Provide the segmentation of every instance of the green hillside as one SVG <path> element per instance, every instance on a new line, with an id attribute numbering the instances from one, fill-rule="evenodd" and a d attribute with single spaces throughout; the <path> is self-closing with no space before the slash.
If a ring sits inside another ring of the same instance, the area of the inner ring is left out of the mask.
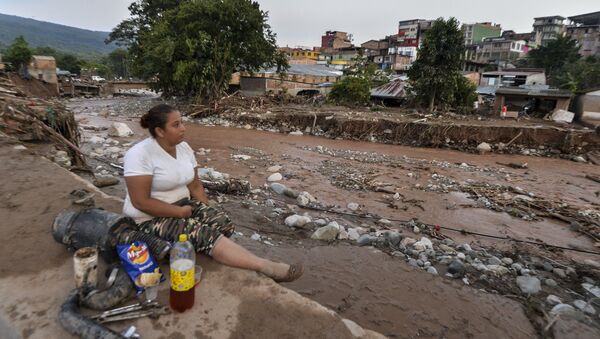
<path id="1" fill-rule="evenodd" d="M 115 44 L 106 45 L 104 42 L 109 33 L 82 29 L 10 15 L 0 14 L 0 49 L 5 48 L 19 35 L 23 35 L 31 47 L 40 47 L 47 46 L 63 52 L 71 53 L 81 57 L 93 57 L 109 53 L 117 47 Z"/>

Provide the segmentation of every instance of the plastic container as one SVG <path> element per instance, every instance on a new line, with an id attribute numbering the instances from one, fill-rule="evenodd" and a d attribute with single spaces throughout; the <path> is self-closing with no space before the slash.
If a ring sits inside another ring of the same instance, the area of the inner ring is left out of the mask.
<path id="1" fill-rule="evenodd" d="M 75 252 L 73 257 L 74 267 L 74 272 L 76 287 L 82 287 L 84 283 L 86 283 L 95 288 L 97 285 L 98 252 L 96 248 L 90 247 L 81 248 Z"/>
<path id="2" fill-rule="evenodd" d="M 169 303 L 171 308 L 178 312 L 182 312 L 193 307 L 195 296 L 195 253 L 193 245 L 189 242 L 186 234 L 181 234 L 178 241 L 173 246 L 170 253 L 170 279 L 171 283 Z"/>

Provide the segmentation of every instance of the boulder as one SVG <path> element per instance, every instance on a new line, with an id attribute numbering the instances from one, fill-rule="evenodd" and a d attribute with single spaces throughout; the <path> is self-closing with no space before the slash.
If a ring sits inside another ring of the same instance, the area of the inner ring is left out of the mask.
<path id="1" fill-rule="evenodd" d="M 327 241 L 335 240 L 339 234 L 340 230 L 339 226 L 335 226 L 330 223 L 326 226 L 319 228 L 312 234 L 311 238 L 313 239 Z"/>
<path id="2" fill-rule="evenodd" d="M 296 215 L 291 215 L 286 218 L 284 222 L 285 222 L 286 226 L 291 227 L 301 227 L 311 222 L 311 218 L 307 216 L 305 216 L 294 214 Z"/>
<path id="3" fill-rule="evenodd" d="M 129 128 L 127 124 L 119 122 L 114 122 L 108 132 L 109 136 L 116 137 L 127 137 L 132 136 L 134 135 L 133 131 Z"/>
<path id="4" fill-rule="evenodd" d="M 481 154 L 485 154 L 491 152 L 492 148 L 491 147 L 488 143 L 484 142 L 481 142 L 477 147 L 477 151 Z"/>

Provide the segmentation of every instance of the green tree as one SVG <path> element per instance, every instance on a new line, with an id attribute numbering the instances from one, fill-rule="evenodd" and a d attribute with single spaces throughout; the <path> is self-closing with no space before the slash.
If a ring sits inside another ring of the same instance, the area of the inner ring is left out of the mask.
<path id="1" fill-rule="evenodd" d="M 278 52 L 275 40 L 276 36 L 267 23 L 267 13 L 261 10 L 258 3 L 250 0 L 140 0 L 130 5 L 131 18 L 120 23 L 111 33 L 108 40 L 127 46 L 129 51 L 134 73 L 144 79 L 157 78 L 152 87 L 168 95 L 197 95 L 212 101 L 221 96 L 226 89 L 234 71 L 245 71 L 254 72 L 264 67 L 277 66 L 280 71 L 286 68 L 287 62 L 284 55 Z"/>
<path id="2" fill-rule="evenodd" d="M 376 65 L 368 62 L 367 58 L 363 54 L 361 50 L 355 59 L 353 59 L 350 67 L 344 72 L 346 77 L 335 83 L 328 97 L 329 101 L 337 104 L 349 106 L 360 106 L 367 105 L 370 101 L 370 92 L 373 87 L 379 86 L 389 82 L 390 72 L 379 70 Z"/>
<path id="3" fill-rule="evenodd" d="M 108 65 L 112 72 L 115 76 L 124 77 L 128 77 L 128 67 L 129 69 L 128 60 L 128 51 L 122 48 L 118 48 L 109 54 L 107 59 Z"/>
<path id="4" fill-rule="evenodd" d="M 33 55 L 52 56 L 56 58 L 58 57 L 58 53 L 55 49 L 50 47 L 45 46 L 43 47 L 37 47 L 32 50 Z"/>
<path id="5" fill-rule="evenodd" d="M 543 68 L 549 78 L 551 84 L 556 84 L 555 81 L 562 71 L 563 67 L 568 64 L 573 63 L 580 59 L 579 48 L 576 41 L 566 37 L 558 37 L 557 39 L 550 42 L 545 46 L 530 51 L 521 65 L 530 67 Z"/>
<path id="6" fill-rule="evenodd" d="M 461 84 L 465 84 L 462 79 L 462 57 L 465 51 L 463 34 L 456 19 L 451 17 L 447 21 L 439 17 L 433 24 L 430 30 L 425 33 L 423 44 L 419 51 L 417 58 L 408 72 L 409 84 L 411 90 L 417 103 L 421 105 L 428 105 L 430 111 L 434 111 L 436 104 L 451 105 L 457 105 L 453 100 L 458 97 L 454 94 Z"/>
<path id="7" fill-rule="evenodd" d="M 57 67 L 61 69 L 62 70 L 66 70 L 72 73 L 76 74 L 80 74 L 81 70 L 82 60 L 79 60 L 75 55 L 69 54 L 60 54 L 57 58 Z"/>
<path id="8" fill-rule="evenodd" d="M 563 66 L 560 73 L 556 74 L 554 77 L 553 83 L 557 86 L 561 88 L 570 90 L 574 93 L 582 91 L 587 89 L 591 89 L 600 87 L 600 60 L 592 56 L 585 59 L 581 59 L 574 62 L 568 63 Z"/>
<path id="9" fill-rule="evenodd" d="M 6 53 L 5 58 L 6 61 L 11 63 L 14 70 L 22 71 L 26 68 L 30 61 L 32 57 L 32 51 L 23 36 L 18 36 L 9 47 Z"/>

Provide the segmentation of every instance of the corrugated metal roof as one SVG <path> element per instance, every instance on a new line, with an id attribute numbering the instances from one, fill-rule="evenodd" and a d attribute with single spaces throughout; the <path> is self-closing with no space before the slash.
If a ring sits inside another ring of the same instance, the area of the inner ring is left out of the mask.
<path id="1" fill-rule="evenodd" d="M 321 65 L 309 65 L 295 64 L 291 64 L 289 69 L 284 73 L 289 74 L 307 75 L 318 76 L 328 76 L 339 77 L 343 75 L 344 72 Z M 273 74 L 277 72 L 277 67 L 267 68 L 256 73 Z"/>
<path id="2" fill-rule="evenodd" d="M 568 90 L 554 89 L 525 88 L 511 88 L 501 87 L 496 90 L 496 95 L 500 94 L 505 95 L 523 95 L 537 97 L 561 97 L 568 98 L 572 97 L 572 93 Z"/>
<path id="3" fill-rule="evenodd" d="M 405 81 L 398 79 L 394 79 L 388 83 L 381 86 L 375 88 L 371 90 L 371 96 L 378 98 L 383 98 L 392 99 L 390 98 L 398 99 L 406 97 L 405 85 Z"/>
<path id="4" fill-rule="evenodd" d="M 519 71 L 492 71 L 490 72 L 486 72 L 482 73 L 482 76 L 503 76 L 501 75 L 508 76 L 526 76 L 536 74 L 541 74 L 545 72 L 529 71 L 531 72 Z"/>

